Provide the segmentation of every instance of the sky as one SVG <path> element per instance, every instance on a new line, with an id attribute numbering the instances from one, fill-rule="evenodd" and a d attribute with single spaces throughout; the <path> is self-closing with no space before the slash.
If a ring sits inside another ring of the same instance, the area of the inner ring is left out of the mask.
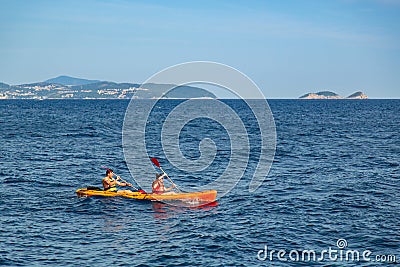
<path id="1" fill-rule="evenodd" d="M 97 0 L 81 1 L 38 1 L 0 0 L 0 82 L 11 84 L 38 82 L 61 75 L 118 82 L 141 83 L 163 69 L 176 64 L 192 61 L 211 61 L 226 64 L 244 73 L 255 82 L 267 98 L 297 98 L 305 93 L 329 90 L 345 96 L 361 90 L 371 98 L 400 98 L 400 0 L 294 0 L 236 1 L 223 0 L 215 1 L 101 1 Z"/>

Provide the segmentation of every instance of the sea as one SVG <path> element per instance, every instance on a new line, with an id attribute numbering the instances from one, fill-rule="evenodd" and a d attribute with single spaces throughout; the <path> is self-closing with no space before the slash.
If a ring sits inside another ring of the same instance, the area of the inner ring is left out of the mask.
<path id="1" fill-rule="evenodd" d="M 164 203 L 121 198 L 91 197 L 77 197 L 75 190 L 88 186 L 101 186 L 105 165 L 126 180 L 149 190 L 150 186 L 131 172 L 124 154 L 123 137 L 124 120 L 129 100 L 0 100 L 0 107 L 0 266 L 292 266 L 394 266 L 400 264 L 400 100 L 273 100 L 268 101 L 274 120 L 276 132 L 276 150 L 269 172 L 264 175 L 262 184 L 253 192 L 248 188 L 260 160 L 260 134 L 253 114 L 243 100 L 220 100 L 233 110 L 242 121 L 249 135 L 250 154 L 243 175 L 232 188 L 213 203 L 198 207 L 177 206 Z M 193 172 L 179 170 L 162 151 L 169 144 L 162 144 L 161 130 L 169 112 L 186 100 L 162 100 L 157 103 L 155 115 L 149 116 L 146 131 L 146 146 L 148 157 L 143 157 L 143 162 L 151 163 L 149 157 L 156 156 L 165 171 L 177 185 L 184 187 L 199 183 L 203 185 L 222 175 L 229 161 L 230 138 L 225 126 L 208 119 L 193 119 L 180 129 L 178 146 L 185 158 L 194 159 L 201 157 L 201 142 L 204 138 L 211 139 L 216 148 L 213 159 L 209 167 Z M 155 173 L 161 171 L 154 167 L 150 172 Z"/>

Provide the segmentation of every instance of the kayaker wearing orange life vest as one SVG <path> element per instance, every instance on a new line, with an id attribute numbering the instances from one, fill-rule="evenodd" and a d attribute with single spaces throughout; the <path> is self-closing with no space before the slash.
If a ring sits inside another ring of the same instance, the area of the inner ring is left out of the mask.
<path id="1" fill-rule="evenodd" d="M 168 188 L 165 188 L 163 178 L 167 175 L 165 174 L 156 174 L 156 180 L 153 181 L 152 186 L 152 192 L 155 194 L 166 194 L 168 190 L 169 191 L 171 190 L 175 187 L 174 183 L 171 187 Z M 168 194 L 174 194 L 174 192 L 168 192 Z"/>
<path id="2" fill-rule="evenodd" d="M 116 179 L 113 178 L 114 175 L 113 170 L 109 169 L 107 169 L 106 172 L 106 177 L 103 178 L 102 182 L 104 189 L 104 191 L 109 191 L 114 192 L 118 191 L 116 186 L 118 185 L 121 186 L 132 186 L 132 184 L 124 182 L 117 181 L 121 179 L 118 175 Z M 127 190 L 125 191 L 129 191 L 131 190 Z"/>

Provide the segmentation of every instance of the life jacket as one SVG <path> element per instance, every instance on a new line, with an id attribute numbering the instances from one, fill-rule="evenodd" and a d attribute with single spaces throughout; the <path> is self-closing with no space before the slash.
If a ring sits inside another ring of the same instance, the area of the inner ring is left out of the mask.
<path id="1" fill-rule="evenodd" d="M 117 190 L 116 184 L 112 186 L 111 186 L 104 190 L 105 191 L 107 191 L 116 192 Z M 110 178 L 109 181 L 110 183 L 115 181 L 115 180 L 114 178 Z"/>

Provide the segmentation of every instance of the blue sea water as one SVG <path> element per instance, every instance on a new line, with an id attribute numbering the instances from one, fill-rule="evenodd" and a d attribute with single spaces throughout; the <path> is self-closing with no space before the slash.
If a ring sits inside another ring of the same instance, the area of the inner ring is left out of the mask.
<path id="1" fill-rule="evenodd" d="M 275 118 L 277 137 L 276 155 L 269 174 L 261 187 L 252 194 L 247 190 L 253 171 L 251 163 L 257 160 L 257 128 L 252 146 L 249 168 L 235 188 L 212 205 L 198 208 L 186 208 L 120 198 L 78 198 L 74 190 L 89 185 L 100 186 L 104 171 L 101 166 L 108 166 L 125 179 L 133 182 L 124 159 L 121 130 L 128 102 L 120 100 L 1 100 L 0 105 L 0 183 L 1 187 L 0 210 L 0 266 L 334 266 L 378 266 L 389 264 L 377 262 L 380 256 L 394 255 L 400 262 L 400 136 L 400 100 L 270 100 L 269 104 Z M 186 157 L 199 157 L 198 144 L 204 136 L 215 140 L 219 148 L 215 161 L 201 175 L 205 178 L 219 175 L 226 164 L 227 137 L 223 128 L 206 120 L 193 120 L 182 131 L 181 149 Z M 186 174 L 174 169 L 162 156 L 158 134 L 159 122 L 179 101 L 160 101 L 157 119 L 149 122 L 148 152 L 158 157 L 169 175 L 179 184 L 191 184 L 191 179 Z M 292 260 L 289 256 L 290 251 L 313 250 L 318 253 L 331 248 L 345 253 L 348 249 L 360 251 L 371 250 L 370 261 L 331 260 L 326 254 L 323 261 Z M 245 122 L 252 122 L 251 114 L 240 100 L 225 100 Z M 337 243 L 340 238 L 348 246 L 340 250 Z M 278 258 L 278 250 L 285 250 L 284 260 Z M 262 260 L 266 248 L 268 257 Z M 248 130 L 253 128 L 251 123 L 246 125 Z"/>

